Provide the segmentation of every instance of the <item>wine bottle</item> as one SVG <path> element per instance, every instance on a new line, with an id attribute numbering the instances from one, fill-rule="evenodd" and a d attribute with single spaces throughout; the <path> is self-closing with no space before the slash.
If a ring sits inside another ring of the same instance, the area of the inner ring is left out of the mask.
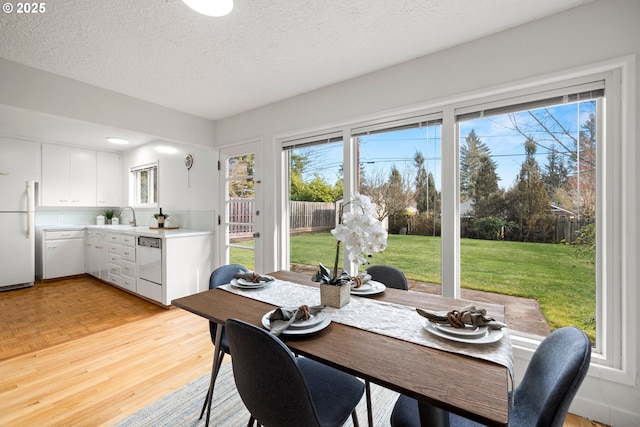
<path id="1" fill-rule="evenodd" d="M 162 211 L 162 208 L 160 208 L 160 211 L 158 217 L 157 216 L 158 226 L 159 228 L 163 228 L 165 219 L 164 215 Z"/>

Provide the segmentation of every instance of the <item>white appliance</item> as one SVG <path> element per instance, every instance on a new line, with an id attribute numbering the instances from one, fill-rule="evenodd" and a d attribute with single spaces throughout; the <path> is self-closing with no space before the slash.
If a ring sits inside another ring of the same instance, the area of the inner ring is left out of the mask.
<path id="1" fill-rule="evenodd" d="M 37 160 L 40 145 L 31 142 L 0 139 L 0 291 L 32 286 L 35 279 L 35 224 L 34 201 L 35 181 L 38 177 Z"/>

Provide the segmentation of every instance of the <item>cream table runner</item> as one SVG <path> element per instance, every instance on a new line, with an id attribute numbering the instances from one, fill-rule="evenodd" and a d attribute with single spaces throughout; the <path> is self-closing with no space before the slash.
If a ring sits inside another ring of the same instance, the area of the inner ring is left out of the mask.
<path id="1" fill-rule="evenodd" d="M 513 383 L 513 363 L 512 346 L 508 328 L 503 328 L 504 337 L 495 343 L 485 344 L 469 344 L 438 338 L 426 331 L 423 325 L 427 320 L 416 312 L 415 308 L 351 295 L 350 302 L 341 309 L 326 307 L 324 311 L 330 314 L 333 321 L 354 327 L 444 351 L 462 354 L 500 364 L 509 370 L 511 379 L 510 390 Z M 281 307 L 298 307 L 302 305 L 320 305 L 320 290 L 316 288 L 277 279 L 264 287 L 257 289 L 241 289 L 227 284 L 219 288 L 233 293 Z M 450 309 L 459 309 L 458 306 Z"/>

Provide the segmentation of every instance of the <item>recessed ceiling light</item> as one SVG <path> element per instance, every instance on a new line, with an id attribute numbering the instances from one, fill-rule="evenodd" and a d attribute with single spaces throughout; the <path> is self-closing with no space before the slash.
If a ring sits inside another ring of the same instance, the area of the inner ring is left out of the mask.
<path id="1" fill-rule="evenodd" d="M 230 13 L 234 5 L 233 0 L 183 0 L 184 3 L 192 9 L 199 13 L 209 16 L 219 17 L 224 16 Z"/>
<path id="2" fill-rule="evenodd" d="M 110 137 L 106 140 L 110 143 L 121 145 L 126 145 L 130 142 L 129 141 L 121 138 Z"/>

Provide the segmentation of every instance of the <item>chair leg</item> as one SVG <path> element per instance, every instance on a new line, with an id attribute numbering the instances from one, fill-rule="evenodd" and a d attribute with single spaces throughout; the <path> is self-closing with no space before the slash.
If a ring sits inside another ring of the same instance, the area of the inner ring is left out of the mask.
<path id="1" fill-rule="evenodd" d="M 369 380 L 365 380 L 366 400 L 367 411 L 368 417 L 368 425 L 369 427 L 373 427 L 373 421 L 372 406 L 371 395 L 370 384 Z"/>
<path id="2" fill-rule="evenodd" d="M 353 426 L 355 427 L 359 427 L 359 424 L 356 411 L 354 408 L 351 415 L 352 415 Z"/>
<path id="3" fill-rule="evenodd" d="M 209 427 L 210 414 L 211 410 L 213 391 L 214 393 L 215 382 L 221 366 L 224 356 L 224 352 L 221 348 L 222 331 L 222 327 L 218 327 L 214 343 L 214 353 L 212 371 L 210 384 L 205 401 L 204 405 L 201 411 L 200 418 L 201 420 L 206 408 L 207 412 L 206 418 L 205 427 Z"/>

